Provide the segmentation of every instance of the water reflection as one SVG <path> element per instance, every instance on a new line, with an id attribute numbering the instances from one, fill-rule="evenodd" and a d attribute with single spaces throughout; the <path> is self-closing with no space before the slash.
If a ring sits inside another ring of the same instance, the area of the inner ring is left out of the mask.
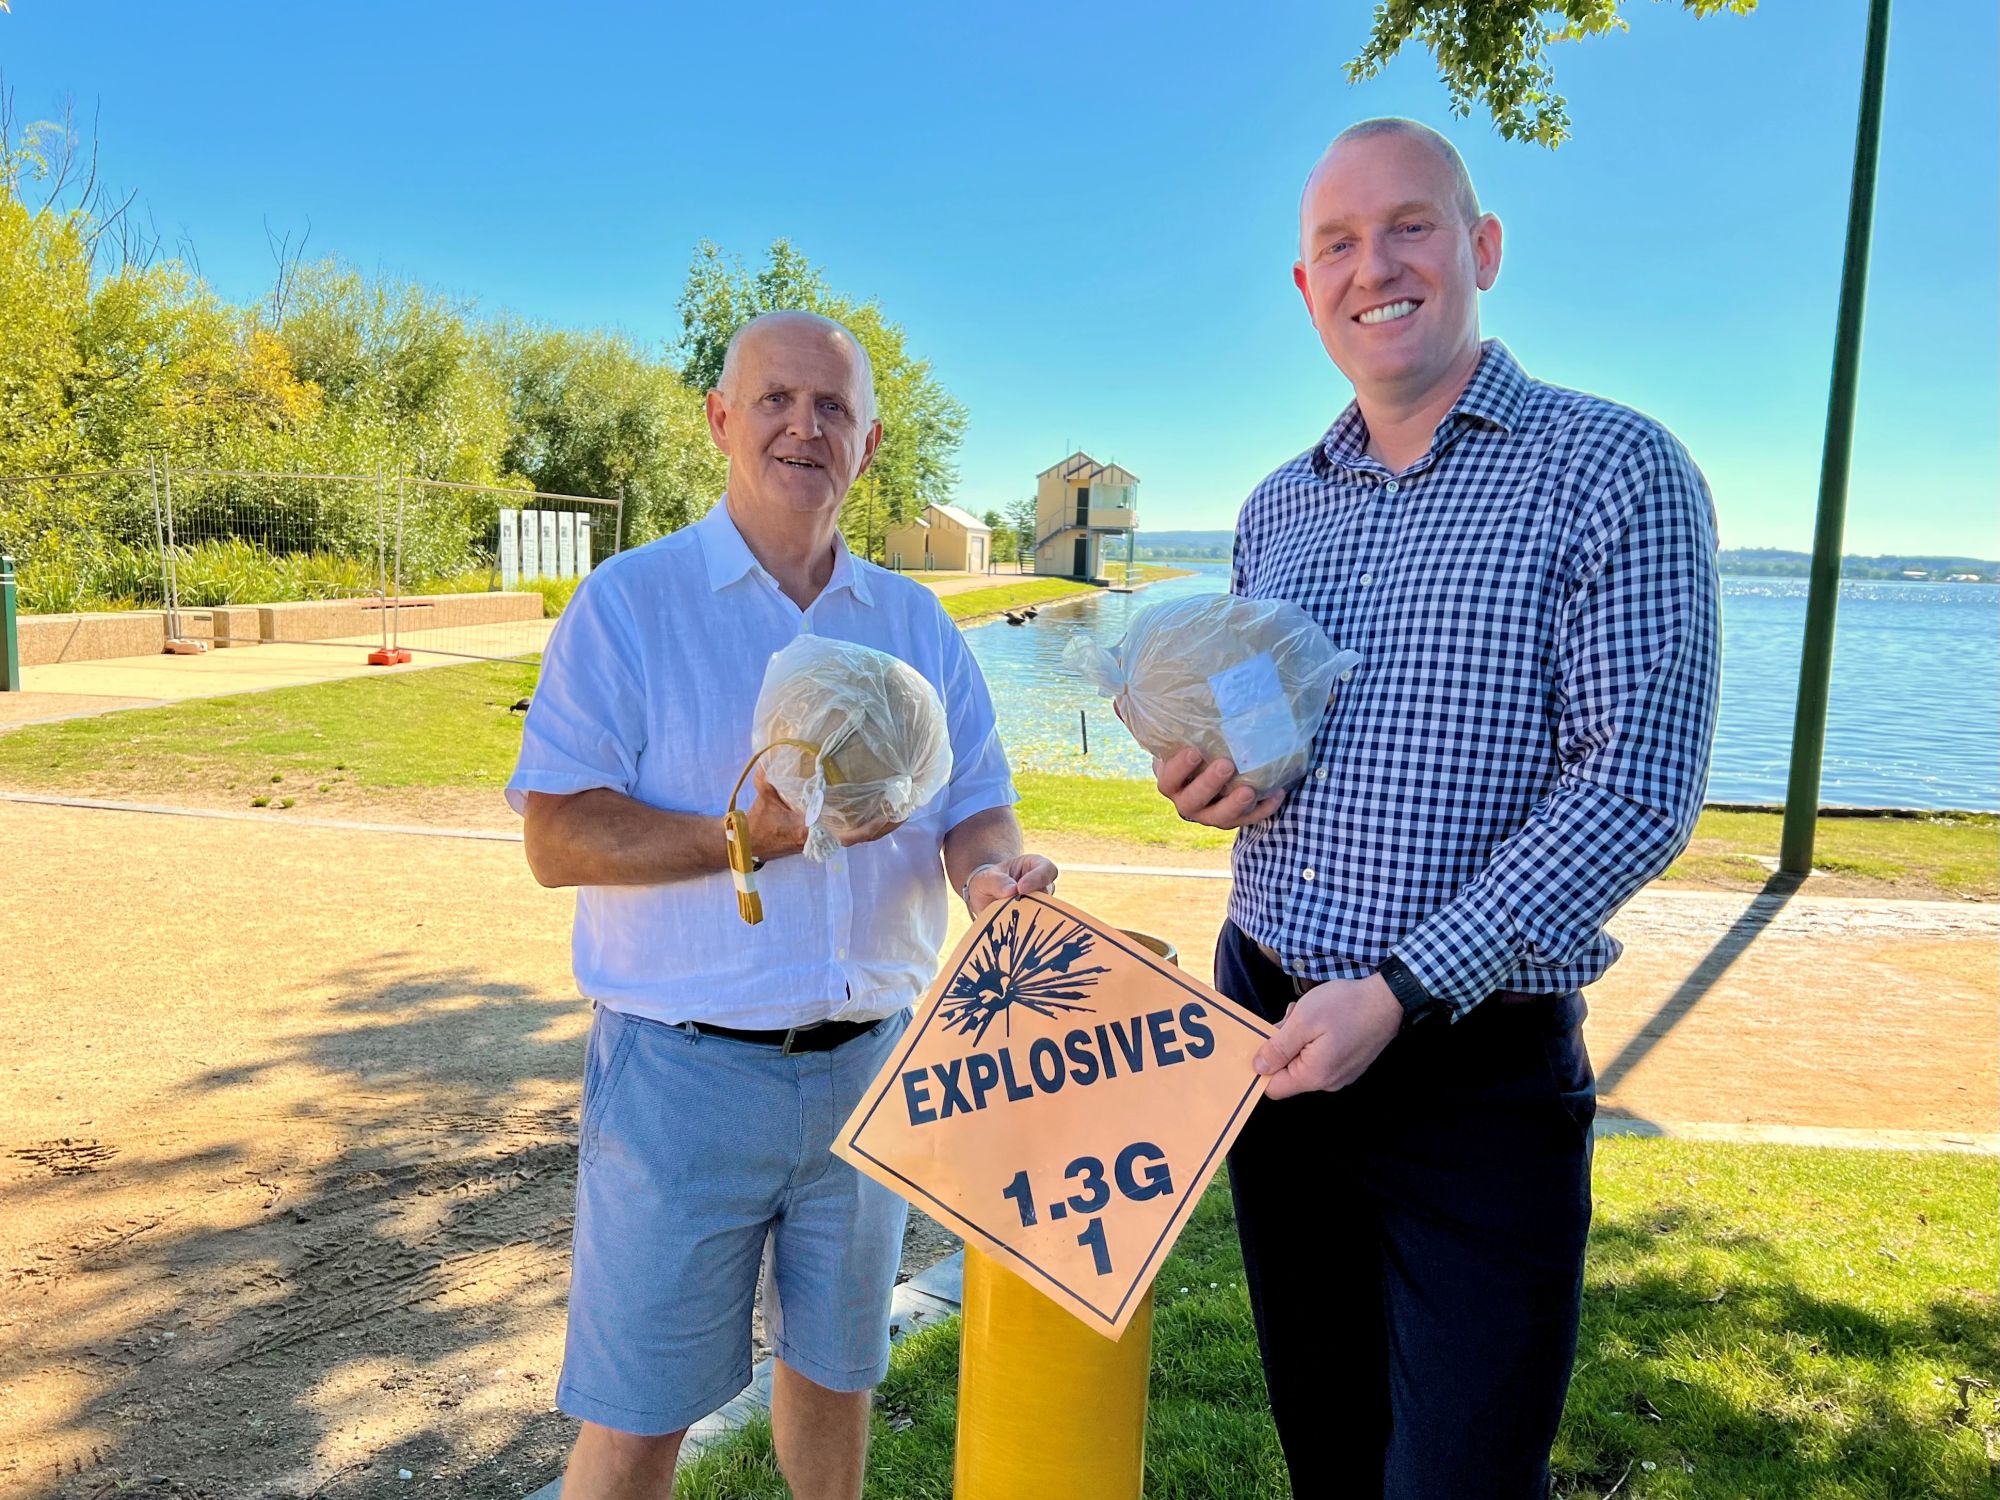
<path id="1" fill-rule="evenodd" d="M 1841 588 L 1822 797 L 1828 803 L 2000 809 L 2000 586 L 1849 581 Z M 1163 582 L 1130 595 L 1096 592 L 1073 604 L 1046 607 L 1024 628 L 997 623 L 972 629 L 966 636 L 990 684 L 1011 757 L 1019 769 L 1126 777 L 1150 775 L 1150 763 L 1098 696 L 1064 667 L 1060 655 L 1070 632 L 1083 629 L 1107 645 L 1119 640 L 1134 609 L 1227 588 L 1226 564 L 1190 564 L 1192 576 Z M 1806 596 L 1805 580 L 1732 578 L 1724 580 L 1724 677 L 1720 727 L 1709 793 L 1711 801 L 1778 802 L 1784 795 Z M 1088 715 L 1090 755 L 1083 757 L 1079 714 Z"/>

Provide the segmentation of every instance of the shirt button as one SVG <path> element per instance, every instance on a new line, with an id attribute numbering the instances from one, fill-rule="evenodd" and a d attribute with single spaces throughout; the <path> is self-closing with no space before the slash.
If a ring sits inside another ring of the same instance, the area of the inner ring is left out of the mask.
<path id="1" fill-rule="evenodd" d="M 1398 481 L 1394 479 L 1389 479 L 1383 487 L 1385 495 L 1393 497 L 1399 492 L 1400 485 Z"/>
<path id="2" fill-rule="evenodd" d="M 1373 579 L 1372 573 L 1363 572 L 1359 578 L 1359 583 L 1364 586 L 1372 585 Z"/>
<path id="3" fill-rule="evenodd" d="M 847 956 L 847 951 L 845 948 L 837 949 L 837 958 L 844 960 Z"/>
<path id="4" fill-rule="evenodd" d="M 1315 870 L 1311 867 L 1304 867 L 1301 872 L 1301 879 L 1309 883 L 1315 879 Z"/>
<path id="5" fill-rule="evenodd" d="M 1320 766 L 1315 769 L 1314 776 L 1315 780 L 1320 781 L 1326 780 L 1328 773 L 1326 766 Z"/>
<path id="6" fill-rule="evenodd" d="M 1343 683 L 1350 681 L 1354 675 L 1354 669 L 1349 669 L 1341 674 L 1339 680 Z"/>

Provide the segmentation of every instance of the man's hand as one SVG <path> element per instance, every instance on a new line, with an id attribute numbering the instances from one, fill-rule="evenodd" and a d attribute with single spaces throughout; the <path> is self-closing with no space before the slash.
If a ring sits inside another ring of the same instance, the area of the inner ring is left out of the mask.
<path id="1" fill-rule="evenodd" d="M 1271 1038 L 1259 1050 L 1254 1061 L 1258 1071 L 1269 1076 L 1268 1096 L 1277 1100 L 1313 1090 L 1335 1091 L 1353 1082 L 1368 1068 L 1399 1031 L 1405 1016 L 1401 1005 L 1379 974 L 1360 979 L 1327 981 L 1308 991 L 1289 1011 Z"/>
<path id="2" fill-rule="evenodd" d="M 1249 785 L 1230 786 L 1236 775 L 1236 767 L 1226 758 L 1204 763 L 1199 751 L 1188 747 L 1167 758 L 1153 758 L 1157 789 L 1171 801 L 1182 820 L 1226 830 L 1261 822 L 1274 815 L 1286 797 L 1282 789 L 1260 800 Z"/>
<path id="3" fill-rule="evenodd" d="M 750 825 L 750 847 L 755 856 L 766 861 L 802 852 L 807 834 L 807 827 L 800 813 L 789 805 L 770 785 L 760 764 L 752 774 L 757 796 L 746 812 Z M 902 826 L 902 822 L 884 820 L 836 834 L 841 845 L 849 847 L 878 840 Z"/>
<path id="4" fill-rule="evenodd" d="M 745 812 L 749 827 L 750 852 L 758 859 L 768 861 L 802 852 L 808 829 L 802 816 L 779 796 L 767 780 L 763 767 L 759 765 L 753 772 L 754 799 Z"/>
<path id="5" fill-rule="evenodd" d="M 1059 871 L 1052 861 L 1040 855 L 1022 854 L 1005 861 L 979 866 L 967 881 L 967 913 L 975 918 L 990 906 L 1014 897 L 1039 891 L 1052 893 Z"/>

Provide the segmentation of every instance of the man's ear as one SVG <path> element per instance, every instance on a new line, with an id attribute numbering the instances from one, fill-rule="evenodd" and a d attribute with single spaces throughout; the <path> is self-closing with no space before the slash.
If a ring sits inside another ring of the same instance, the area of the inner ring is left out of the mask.
<path id="1" fill-rule="evenodd" d="M 711 389 L 705 396 L 705 408 L 711 437 L 717 448 L 726 456 L 730 453 L 728 426 L 729 413 L 726 401 L 719 390 Z"/>
<path id="2" fill-rule="evenodd" d="M 861 462 L 855 474 L 856 479 L 865 474 L 876 456 L 883 433 L 882 424 L 878 418 L 873 424 L 864 442 L 864 448 Z"/>
<path id="3" fill-rule="evenodd" d="M 1486 212 L 1472 229 L 1472 239 L 1476 284 L 1480 292 L 1490 290 L 1497 280 L 1501 262 L 1503 233 L 1501 223 L 1495 215 Z"/>
<path id="4" fill-rule="evenodd" d="M 1294 263 L 1293 274 L 1295 285 L 1305 303 L 1310 319 L 1316 324 L 1316 318 L 1305 263 L 1301 260 Z"/>

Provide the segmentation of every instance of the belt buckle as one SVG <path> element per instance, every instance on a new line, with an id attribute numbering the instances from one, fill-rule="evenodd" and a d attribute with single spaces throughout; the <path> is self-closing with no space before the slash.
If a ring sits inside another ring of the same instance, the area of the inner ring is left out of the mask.
<path id="1" fill-rule="evenodd" d="M 793 1044 L 796 1037 L 803 1028 L 795 1026 L 787 1029 L 784 1040 L 781 1046 L 781 1056 L 787 1056 L 794 1055 L 795 1050 Z"/>

